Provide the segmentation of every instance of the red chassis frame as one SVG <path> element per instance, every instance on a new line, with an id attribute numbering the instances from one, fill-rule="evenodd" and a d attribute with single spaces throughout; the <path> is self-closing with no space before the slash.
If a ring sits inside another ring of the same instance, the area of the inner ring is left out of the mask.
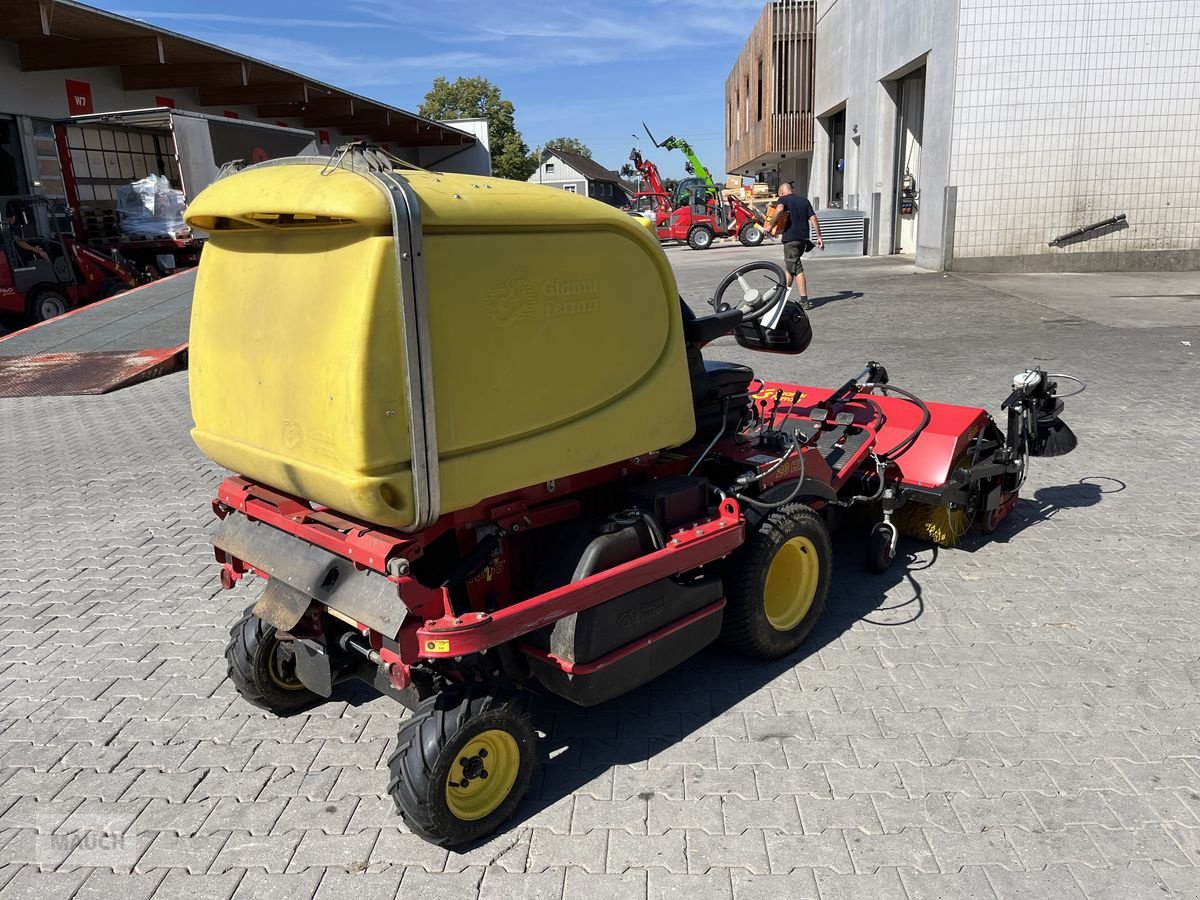
<path id="1" fill-rule="evenodd" d="M 442 659 L 468 655 L 508 643 L 557 620 L 605 602 L 655 580 L 705 565 L 724 557 L 744 541 L 745 523 L 738 503 L 730 498 L 723 501 L 713 516 L 669 534 L 664 548 L 584 579 L 490 612 L 475 610 L 455 613 L 447 588 L 424 586 L 409 574 L 409 563 L 421 557 L 428 546 L 447 531 L 468 523 L 491 522 L 513 533 L 568 521 L 580 514 L 579 500 L 561 497 L 563 491 L 584 489 L 620 476 L 621 465 L 558 480 L 551 493 L 543 484 L 441 518 L 433 527 L 414 535 L 372 526 L 236 476 L 222 482 L 212 508 L 220 519 L 237 512 L 351 561 L 357 569 L 378 572 L 395 585 L 397 598 L 410 612 L 397 635 L 381 635 L 360 622 L 353 623 L 387 664 L 409 666 L 421 659 Z M 219 549 L 216 558 L 222 565 L 222 586 L 229 589 L 249 571 L 269 579 L 269 574 L 249 561 L 232 558 Z M 400 649 L 398 656 L 383 644 L 394 637 Z"/>
<path id="2" fill-rule="evenodd" d="M 670 533 L 664 548 L 556 589 L 488 610 L 473 598 L 470 610 L 456 609 L 447 588 L 422 585 L 411 573 L 410 567 L 446 532 L 489 523 L 513 535 L 577 519 L 582 511 L 581 494 L 592 488 L 621 480 L 632 472 L 662 477 L 686 472 L 693 459 L 684 453 L 654 454 L 515 491 L 440 518 L 431 528 L 411 534 L 362 522 L 237 476 L 225 479 L 212 506 L 219 519 L 235 513 L 263 523 L 387 578 L 407 612 L 397 634 L 383 634 L 332 609 L 331 614 L 358 630 L 387 667 L 396 687 L 408 682 L 408 668 L 420 661 L 461 657 L 514 642 L 551 623 L 617 597 L 653 581 L 710 564 L 734 551 L 745 540 L 746 520 L 736 499 L 723 499 L 714 515 Z M 913 447 L 898 459 L 888 481 L 934 488 L 947 482 L 954 463 L 990 417 L 982 409 L 929 402 L 931 420 Z M 921 411 L 899 397 L 872 395 L 869 404 L 852 399 L 847 405 L 869 436 L 835 473 L 813 445 L 802 449 L 805 475 L 837 492 L 867 464 L 871 449 L 897 443 L 917 425 Z M 830 397 L 834 389 L 765 382 L 751 402 L 780 400 L 782 421 L 814 421 L 810 414 Z M 586 671 L 527 643 L 519 643 L 522 652 L 552 664 L 568 674 L 589 674 L 723 607 L 723 599 L 589 664 Z M 219 549 L 223 586 L 230 589 L 249 571 L 269 579 L 271 575 L 253 561 L 238 559 Z M 715 455 L 754 468 L 759 450 L 733 435 L 715 449 Z M 763 488 L 773 488 L 796 477 L 799 467 L 794 461 L 764 479 Z M 507 575 L 499 573 L 495 584 L 508 589 Z"/>

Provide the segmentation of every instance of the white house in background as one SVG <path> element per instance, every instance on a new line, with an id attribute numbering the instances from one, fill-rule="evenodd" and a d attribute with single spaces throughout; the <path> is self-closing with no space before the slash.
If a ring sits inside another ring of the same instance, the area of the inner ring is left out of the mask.
<path id="1" fill-rule="evenodd" d="M 617 207 L 626 206 L 635 192 L 633 185 L 621 179 L 619 175 L 589 158 L 549 147 L 542 152 L 540 165 L 527 181 L 586 196 Z"/>

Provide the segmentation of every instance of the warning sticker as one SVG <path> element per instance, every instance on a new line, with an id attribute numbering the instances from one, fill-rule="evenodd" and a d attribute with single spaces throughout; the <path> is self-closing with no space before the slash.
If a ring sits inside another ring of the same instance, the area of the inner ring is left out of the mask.
<path id="1" fill-rule="evenodd" d="M 425 643 L 425 648 L 426 652 L 435 653 L 446 653 L 450 652 L 450 641 L 445 639 L 439 640 L 430 640 Z"/>

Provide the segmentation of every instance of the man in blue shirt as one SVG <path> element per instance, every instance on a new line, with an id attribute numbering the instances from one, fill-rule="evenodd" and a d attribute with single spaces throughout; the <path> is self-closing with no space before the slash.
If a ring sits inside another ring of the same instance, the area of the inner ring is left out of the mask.
<path id="1" fill-rule="evenodd" d="M 778 208 L 767 227 L 768 231 L 782 222 L 787 222 L 782 237 L 787 278 L 787 291 L 784 298 L 784 303 L 789 298 L 794 284 L 798 288 L 801 306 L 806 309 L 811 309 L 812 305 L 807 297 L 806 282 L 802 261 L 802 254 L 814 245 L 823 251 L 824 245 L 815 211 L 807 198 L 795 195 L 791 181 L 780 185 Z M 810 242 L 810 225 L 812 237 Z"/>

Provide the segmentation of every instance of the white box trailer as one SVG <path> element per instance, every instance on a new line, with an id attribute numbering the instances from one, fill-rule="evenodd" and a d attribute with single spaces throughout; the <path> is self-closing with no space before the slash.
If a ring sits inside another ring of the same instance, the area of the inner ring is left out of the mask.
<path id="1" fill-rule="evenodd" d="M 314 134 L 310 131 L 165 107 L 80 115 L 56 122 L 56 138 L 68 203 L 74 211 L 75 232 L 86 244 L 105 251 L 117 250 L 143 272 L 156 275 L 197 264 L 202 237 L 185 231 L 165 231 L 161 234 L 123 234 L 117 210 L 118 190 L 150 175 L 164 176 L 172 187 L 183 192 L 185 202 L 215 180 L 224 165 L 240 162 L 247 165 L 272 158 L 318 154 Z"/>

